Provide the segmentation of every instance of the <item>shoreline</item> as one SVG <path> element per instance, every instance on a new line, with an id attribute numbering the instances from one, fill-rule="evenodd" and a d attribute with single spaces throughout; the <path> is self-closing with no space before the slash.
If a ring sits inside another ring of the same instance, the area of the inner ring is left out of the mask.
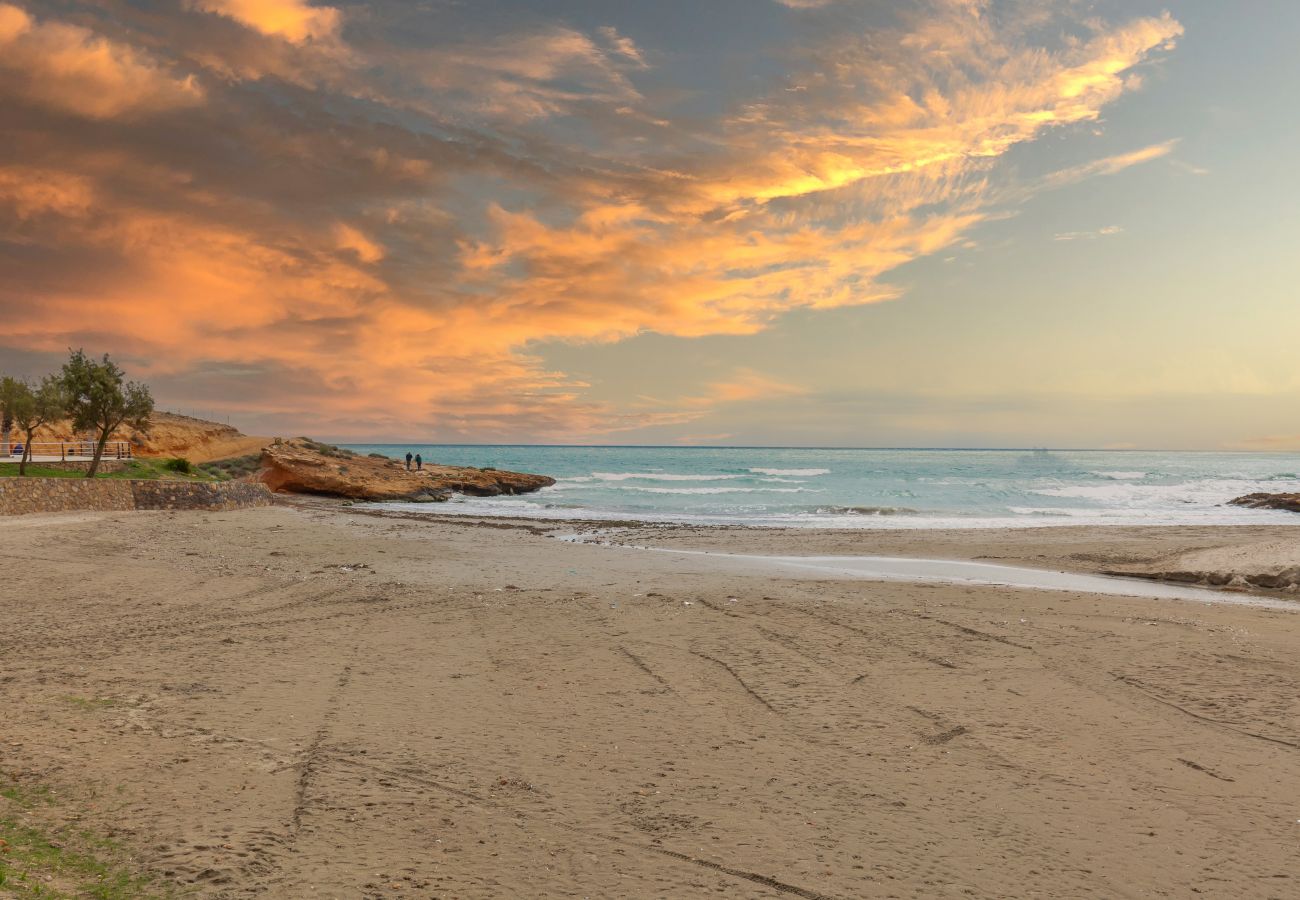
<path id="1" fill-rule="evenodd" d="M 762 529 L 629 528 L 619 539 L 714 554 L 634 553 L 554 539 L 559 526 L 373 510 L 299 498 L 240 513 L 138 512 L 49 517 L 0 531 L 0 555 L 21 559 L 0 595 L 8 626 L 0 639 L 6 817 L 74 849 L 84 832 L 121 847 L 121 864 L 204 898 L 436 896 L 931 896 L 956 891 L 978 896 L 1191 893 L 1265 897 L 1291 865 L 1300 767 L 1300 622 L 1291 611 L 979 585 L 850 580 L 717 560 L 717 552 L 952 557 L 1089 572 L 1197 554 L 1251 561 L 1263 546 L 1295 544 L 1289 527 L 906 532 L 773 533 Z M 9 796 L 49 798 L 22 806 Z"/>
<path id="2" fill-rule="evenodd" d="M 1020 516 L 986 517 L 947 515 L 942 516 L 900 511 L 865 514 L 820 514 L 816 522 L 810 519 L 805 523 L 786 515 L 739 517 L 699 514 L 646 513 L 638 516 L 616 510 L 586 509 L 578 510 L 537 508 L 532 514 L 486 511 L 480 506 L 458 512 L 445 508 L 460 503 L 468 506 L 479 501 L 475 498 L 461 496 L 436 509 L 429 510 L 429 514 L 454 518 L 523 520 L 541 523 L 559 522 L 592 526 L 617 526 L 712 527 L 789 530 L 803 532 L 826 531 L 965 531 L 1113 527 L 1118 528 L 1179 527 L 1223 528 L 1300 526 L 1300 515 L 1285 508 L 1247 507 L 1229 502 L 1218 504 L 1212 509 L 1224 511 L 1221 519 L 1203 511 L 1197 518 L 1158 517 L 1124 518 L 1099 514 L 1094 518 L 1079 516 Z M 377 508 L 398 509 L 404 501 L 373 501 L 368 504 Z"/>
<path id="3" fill-rule="evenodd" d="M 578 535 L 559 535 L 560 540 L 570 539 L 597 546 L 644 552 L 700 555 L 722 564 L 767 568 L 776 577 L 798 577 L 791 569 L 809 572 L 805 577 L 858 579 L 866 581 L 888 581 L 916 584 L 972 585 L 1011 589 L 1240 605 L 1300 612 L 1300 599 L 1280 599 L 1242 589 L 1221 590 L 1190 587 L 1177 582 L 1113 574 L 1091 575 L 1068 572 L 1057 569 L 1016 566 L 938 558 L 847 555 L 829 556 L 793 556 L 742 554 L 626 544 L 594 538 L 583 542 Z"/>
<path id="4" fill-rule="evenodd" d="M 901 559 L 925 558 L 928 546 L 944 550 L 938 562 L 991 559 L 1029 563 L 1024 546 L 1075 547 L 1071 553 L 1033 554 L 1034 561 L 1051 560 L 1051 570 L 1146 581 L 1174 586 L 1199 585 L 1216 593 L 1248 594 L 1265 599 L 1294 598 L 1300 605 L 1300 541 L 1289 541 L 1291 529 L 1300 529 L 1300 516 L 1294 524 L 1186 525 L 1064 525 L 1011 528 L 785 528 L 749 525 L 664 523 L 635 520 L 536 519 L 531 517 L 458 515 L 438 509 L 406 512 L 391 504 L 350 506 L 348 513 L 419 521 L 429 519 L 475 527 L 515 528 L 559 538 L 567 530 L 575 540 L 662 549 L 685 542 L 725 545 L 734 544 L 761 548 L 766 552 L 749 554 L 760 559 L 774 556 L 773 549 L 793 540 L 811 546 L 810 552 L 849 557 L 896 556 Z M 1112 541 L 1122 543 L 1149 541 L 1162 551 L 1154 554 L 1106 554 L 1089 548 Z M 1010 555 L 970 554 L 967 547 L 992 541 L 1010 546 Z M 1226 560 L 1195 556 L 1197 552 L 1224 547 L 1237 549 L 1237 558 Z M 899 548 L 895 554 L 884 554 L 863 548 Z"/>

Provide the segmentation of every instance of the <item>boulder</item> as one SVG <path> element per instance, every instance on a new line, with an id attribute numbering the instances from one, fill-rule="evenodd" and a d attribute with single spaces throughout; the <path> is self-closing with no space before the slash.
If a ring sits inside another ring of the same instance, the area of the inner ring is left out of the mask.
<path id="1" fill-rule="evenodd" d="M 1253 493 L 1231 500 L 1229 504 L 1249 508 L 1282 510 L 1300 513 L 1300 493 Z"/>

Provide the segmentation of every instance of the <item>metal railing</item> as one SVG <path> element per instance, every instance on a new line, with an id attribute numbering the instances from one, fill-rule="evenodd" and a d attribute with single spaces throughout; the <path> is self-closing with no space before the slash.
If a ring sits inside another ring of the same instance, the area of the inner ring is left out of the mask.
<path id="1" fill-rule="evenodd" d="M 31 459 L 43 461 L 59 460 L 64 461 L 88 460 L 94 457 L 95 441 L 32 442 Z M 109 441 L 104 448 L 103 459 L 133 459 L 133 448 L 130 441 Z M 20 459 L 23 454 L 23 441 L 0 442 L 0 460 L 13 461 Z"/>

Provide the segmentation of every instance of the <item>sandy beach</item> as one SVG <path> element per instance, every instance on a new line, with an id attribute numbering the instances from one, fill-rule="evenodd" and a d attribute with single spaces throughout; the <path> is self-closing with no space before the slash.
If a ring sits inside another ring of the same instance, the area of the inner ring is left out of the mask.
<path id="1" fill-rule="evenodd" d="M 481 522 L 302 503 L 242 512 L 85 514 L 11 519 L 0 531 L 5 571 L 0 639 L 0 817 L 71 843 L 102 839 L 119 865 L 156 878 L 152 890 L 204 897 L 1296 897 L 1300 886 L 1300 600 L 1292 610 L 983 586 L 864 581 L 784 571 L 720 554 L 883 555 L 979 560 L 1076 572 L 1257 569 L 1296 564 L 1294 528 L 1067 528 L 829 533 L 748 529 L 632 528 L 613 535 L 622 543 L 714 552 L 711 556 L 558 541 L 564 523 Z"/>

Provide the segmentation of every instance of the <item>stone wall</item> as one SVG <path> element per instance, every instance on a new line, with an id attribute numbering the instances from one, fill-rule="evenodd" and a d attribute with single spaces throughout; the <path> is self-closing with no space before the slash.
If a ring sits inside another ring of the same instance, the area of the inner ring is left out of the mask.
<path id="1" fill-rule="evenodd" d="M 4 477 L 0 481 L 0 515 L 11 515 L 29 513 L 48 513 L 83 510 L 104 511 L 120 511 L 136 509 L 130 481 L 121 480 L 66 478 Z"/>
<path id="2" fill-rule="evenodd" d="M 231 482 L 202 483 L 160 480 L 130 480 L 136 509 L 165 510 L 229 510 L 271 505 L 272 495 L 265 485 L 259 483 Z"/>
<path id="3" fill-rule="evenodd" d="M 208 483 L 156 480 L 1 477 L 0 482 L 0 515 L 78 511 L 179 510 L 221 511 L 271 505 L 272 496 L 264 485 L 239 482 Z"/>
<path id="4" fill-rule="evenodd" d="M 28 467 L 37 466 L 43 468 L 86 472 L 92 461 L 85 459 L 77 460 L 55 461 L 29 461 Z M 99 471 L 106 474 L 122 471 L 127 465 L 129 461 L 112 458 L 106 458 L 101 460 Z M 11 462 L 16 464 L 20 461 L 18 457 L 0 457 L 0 462 Z"/>

